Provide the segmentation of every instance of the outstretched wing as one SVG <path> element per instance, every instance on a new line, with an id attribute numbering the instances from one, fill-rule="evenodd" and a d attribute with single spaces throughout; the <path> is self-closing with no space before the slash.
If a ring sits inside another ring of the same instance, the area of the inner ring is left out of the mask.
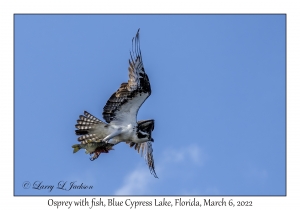
<path id="1" fill-rule="evenodd" d="M 122 83 L 120 87 L 109 99 L 103 109 L 103 117 L 107 123 L 113 122 L 114 123 L 124 123 L 122 122 L 131 123 L 136 123 L 136 119 L 137 113 L 140 107 L 144 102 L 151 94 L 151 89 L 149 80 L 147 75 L 144 69 L 140 47 L 139 38 L 139 29 L 136 35 L 132 41 L 132 51 L 130 52 L 129 67 L 129 78 L 128 83 Z"/>
<path id="2" fill-rule="evenodd" d="M 147 163 L 151 174 L 156 178 L 158 178 L 155 171 L 154 161 L 153 154 L 152 143 L 150 141 L 146 141 L 148 142 L 140 143 L 137 144 L 133 142 L 127 143 L 131 146 L 129 147 L 135 147 L 133 148 L 139 152 L 137 153 L 141 153 L 142 157 L 143 155 Z"/>

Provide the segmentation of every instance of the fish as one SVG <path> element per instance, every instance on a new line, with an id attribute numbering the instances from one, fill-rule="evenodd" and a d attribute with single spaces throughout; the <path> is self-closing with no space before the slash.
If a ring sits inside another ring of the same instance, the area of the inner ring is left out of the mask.
<path id="1" fill-rule="evenodd" d="M 85 149 L 85 153 L 88 154 L 92 155 L 94 156 L 89 159 L 92 161 L 96 159 L 100 156 L 101 153 L 109 153 L 110 150 L 114 150 L 113 148 L 114 144 L 111 144 L 104 141 L 97 142 L 95 141 L 82 141 L 81 144 L 76 144 L 72 146 L 73 150 L 73 153 L 75 153 L 79 151 L 81 149 Z"/>

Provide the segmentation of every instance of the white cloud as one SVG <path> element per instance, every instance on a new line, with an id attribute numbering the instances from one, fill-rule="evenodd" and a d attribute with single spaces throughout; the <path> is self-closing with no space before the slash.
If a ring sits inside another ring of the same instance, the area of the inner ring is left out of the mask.
<path id="1" fill-rule="evenodd" d="M 162 173 L 168 173 L 168 174 L 172 173 L 172 170 L 177 170 L 177 167 L 173 167 L 179 164 L 188 162 L 197 166 L 198 167 L 203 165 L 205 159 L 205 155 L 197 145 L 190 145 L 186 147 L 176 148 L 177 149 L 171 148 L 167 149 L 156 166 L 156 171 L 159 177 L 163 177 Z M 151 193 L 149 191 L 151 187 L 151 183 L 152 183 L 154 179 L 149 179 L 144 177 L 149 176 L 149 172 L 148 167 L 143 166 L 139 166 L 139 167 L 129 174 L 124 180 L 124 185 L 119 188 L 115 193 L 117 195 L 138 195 L 142 194 Z M 158 157 L 153 157 L 156 159 Z"/>
<path id="2" fill-rule="evenodd" d="M 116 191 L 115 195 L 137 195 L 145 193 L 149 184 L 150 180 L 149 179 L 145 179 L 145 177 L 147 177 L 149 172 L 145 168 L 141 168 L 139 167 L 131 173 L 125 178 L 124 185 Z"/>
<path id="3" fill-rule="evenodd" d="M 164 155 L 164 161 L 169 162 L 176 162 L 176 163 L 180 162 L 189 161 L 197 165 L 202 166 L 204 162 L 205 158 L 205 156 L 204 154 L 197 145 L 189 145 L 188 147 L 176 149 L 167 149 Z"/>

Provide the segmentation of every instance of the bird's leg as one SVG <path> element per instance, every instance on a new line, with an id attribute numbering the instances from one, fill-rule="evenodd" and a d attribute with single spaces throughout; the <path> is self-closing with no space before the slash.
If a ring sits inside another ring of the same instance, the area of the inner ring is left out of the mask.
<path id="1" fill-rule="evenodd" d="M 122 133 L 122 128 L 120 128 L 118 129 L 104 138 L 103 141 L 105 141 L 107 144 L 108 142 L 111 138 L 115 138 L 113 137 L 120 135 L 118 134 Z"/>

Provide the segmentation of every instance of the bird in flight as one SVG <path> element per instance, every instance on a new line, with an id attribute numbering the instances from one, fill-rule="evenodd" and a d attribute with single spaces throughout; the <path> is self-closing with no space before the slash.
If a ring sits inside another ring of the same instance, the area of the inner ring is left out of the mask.
<path id="1" fill-rule="evenodd" d="M 74 148 L 73 153 L 74 153 L 81 149 L 85 149 L 87 154 L 93 155 L 92 160 L 97 159 L 101 153 L 108 153 L 117 143 L 124 142 L 134 149 L 144 157 L 149 167 L 151 173 L 156 178 L 158 178 L 156 174 L 154 164 L 152 144 L 154 141 L 151 134 L 154 129 L 154 119 L 137 121 L 137 114 L 139 109 L 144 102 L 151 94 L 151 88 L 149 80 L 144 68 L 140 47 L 139 30 L 138 30 L 135 37 L 132 40 L 132 49 L 130 53 L 129 66 L 129 79 L 127 83 L 122 83 L 120 87 L 107 101 L 102 113 L 105 123 L 86 111 L 84 111 L 84 115 L 80 115 L 75 126 L 78 130 L 75 130 L 76 135 L 79 135 L 78 140 L 81 144 L 76 144 L 72 146 Z"/>

